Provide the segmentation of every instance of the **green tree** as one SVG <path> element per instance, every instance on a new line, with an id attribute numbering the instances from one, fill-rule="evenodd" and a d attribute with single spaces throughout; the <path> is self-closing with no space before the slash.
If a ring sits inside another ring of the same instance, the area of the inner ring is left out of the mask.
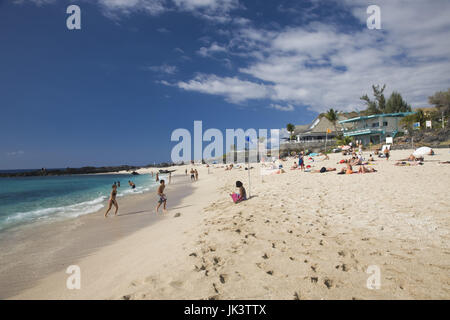
<path id="1" fill-rule="evenodd" d="M 425 127 L 425 123 L 426 119 L 425 115 L 422 109 L 418 109 L 416 113 L 403 117 L 400 121 L 400 124 L 404 126 L 408 131 L 411 134 L 413 130 L 413 124 L 418 122 L 420 123 L 420 127 L 421 129 Z"/>
<path id="2" fill-rule="evenodd" d="M 337 139 L 338 146 L 339 145 L 347 145 L 354 140 L 351 137 L 347 136 L 341 136 L 341 137 Z"/>
<path id="3" fill-rule="evenodd" d="M 295 127 L 292 123 L 288 123 L 286 127 L 287 130 L 290 134 L 289 139 L 291 142 L 293 134 L 293 133 L 295 129 Z"/>
<path id="4" fill-rule="evenodd" d="M 366 114 L 369 115 L 384 113 L 386 110 L 386 101 L 383 93 L 386 87 L 386 85 L 382 85 L 381 89 L 379 85 L 372 85 L 373 93 L 375 100 L 371 100 L 368 96 L 367 94 L 363 95 L 360 99 L 366 102 L 367 108 L 365 111 Z"/>
<path id="5" fill-rule="evenodd" d="M 336 133 L 338 133 L 337 127 L 336 124 L 338 120 L 338 112 L 332 108 L 330 108 L 324 115 L 326 119 L 330 121 L 333 125 Z"/>
<path id="6" fill-rule="evenodd" d="M 442 124 L 442 117 L 444 117 L 444 119 L 449 116 L 450 112 L 450 88 L 446 91 L 441 91 L 437 92 L 428 99 L 430 104 L 435 106 L 440 114 L 441 122 Z M 447 124 L 448 126 L 448 122 L 447 120 Z"/>
<path id="7" fill-rule="evenodd" d="M 398 92 L 394 91 L 391 95 L 387 102 L 386 107 L 386 113 L 408 112 L 410 112 L 411 108 Z"/>

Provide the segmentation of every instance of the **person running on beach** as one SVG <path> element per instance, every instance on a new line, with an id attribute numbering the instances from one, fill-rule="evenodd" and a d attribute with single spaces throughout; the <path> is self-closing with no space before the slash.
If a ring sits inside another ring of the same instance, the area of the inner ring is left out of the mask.
<path id="1" fill-rule="evenodd" d="M 156 212 L 157 214 L 159 209 L 161 205 L 162 203 L 163 205 L 163 210 L 167 212 L 166 208 L 167 198 L 165 194 L 164 193 L 165 186 L 165 182 L 166 181 L 162 180 L 160 181 L 160 185 L 157 190 L 157 194 L 159 197 L 158 203 L 156 208 Z"/>
<path id="2" fill-rule="evenodd" d="M 198 181 L 198 173 L 197 169 L 194 170 L 195 174 L 195 180 Z"/>
<path id="3" fill-rule="evenodd" d="M 195 172 L 193 168 L 191 168 L 190 173 L 191 177 L 191 181 L 195 181 Z"/>
<path id="4" fill-rule="evenodd" d="M 104 216 L 106 218 L 113 205 L 116 207 L 115 214 L 116 216 L 119 208 L 118 205 L 116 198 L 117 192 L 117 185 L 113 184 L 115 185 L 112 185 L 112 191 L 110 195 L 109 204 L 108 208 Z"/>

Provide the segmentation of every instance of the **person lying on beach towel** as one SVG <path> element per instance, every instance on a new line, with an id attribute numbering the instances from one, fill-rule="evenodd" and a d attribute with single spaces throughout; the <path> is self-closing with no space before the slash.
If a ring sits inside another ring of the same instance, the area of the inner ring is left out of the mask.
<path id="1" fill-rule="evenodd" d="M 414 162 L 410 163 L 412 162 L 400 161 L 402 162 L 398 162 L 393 165 L 398 166 L 412 166 L 423 165 L 423 162 Z"/>
<path id="2" fill-rule="evenodd" d="M 410 162 L 417 161 L 424 161 L 424 157 L 423 156 L 415 157 L 412 153 L 408 158 L 404 159 L 400 159 L 399 161 L 412 161 Z"/>
<path id="3" fill-rule="evenodd" d="M 324 173 L 334 171 L 336 171 L 336 168 L 329 168 L 323 167 L 319 170 L 310 171 L 313 173 Z"/>
<path id="4" fill-rule="evenodd" d="M 373 173 L 378 171 L 373 168 L 367 168 L 363 165 L 361 166 L 360 167 L 358 171 L 358 173 L 364 173 L 362 174 L 369 173 Z"/>
<path id="5" fill-rule="evenodd" d="M 234 193 L 230 194 L 231 197 L 234 203 L 238 203 L 242 201 L 247 200 L 246 193 L 246 191 L 241 181 L 236 181 L 236 188 L 238 188 L 239 193 Z"/>
<path id="6" fill-rule="evenodd" d="M 352 166 L 351 164 L 347 163 L 346 167 L 341 169 L 339 173 L 338 171 L 338 174 L 349 174 L 358 173 L 353 171 Z"/>
<path id="7" fill-rule="evenodd" d="M 443 162 L 439 162 L 439 164 L 450 164 L 450 161 L 445 161 Z"/>

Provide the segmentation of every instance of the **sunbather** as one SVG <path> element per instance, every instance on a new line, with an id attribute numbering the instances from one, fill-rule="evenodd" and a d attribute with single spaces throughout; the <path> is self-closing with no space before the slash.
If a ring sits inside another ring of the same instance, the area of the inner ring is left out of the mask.
<path id="1" fill-rule="evenodd" d="M 423 162 L 410 162 L 403 161 L 395 163 L 395 166 L 412 166 L 423 165 Z"/>
<path id="2" fill-rule="evenodd" d="M 310 172 L 315 173 L 323 173 L 327 172 L 336 171 L 336 168 L 329 168 L 323 167 L 319 170 L 314 170 Z"/>
<path id="3" fill-rule="evenodd" d="M 424 158 L 422 157 L 415 157 L 412 153 L 408 158 L 404 159 L 400 159 L 399 161 L 424 161 Z"/>
<path id="4" fill-rule="evenodd" d="M 360 165 L 360 169 L 359 167 L 358 173 L 373 173 L 378 171 L 373 168 L 366 168 L 363 164 L 361 167 Z"/>
<path id="5" fill-rule="evenodd" d="M 235 203 L 238 203 L 242 201 L 247 200 L 246 191 L 241 181 L 236 181 L 236 188 L 238 188 L 239 192 L 237 193 L 230 194 L 230 195 Z"/>
<path id="6" fill-rule="evenodd" d="M 346 167 L 341 169 L 339 173 L 338 171 L 338 174 L 349 174 L 358 173 L 353 171 L 352 166 L 351 164 L 347 163 Z"/>

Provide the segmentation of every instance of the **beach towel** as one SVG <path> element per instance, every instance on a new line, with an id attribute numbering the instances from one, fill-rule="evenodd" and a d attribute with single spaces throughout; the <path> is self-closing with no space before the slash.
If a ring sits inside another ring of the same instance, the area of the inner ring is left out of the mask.
<path id="1" fill-rule="evenodd" d="M 241 196 L 239 194 L 235 193 L 234 193 L 230 195 L 234 203 L 235 203 L 241 199 Z"/>

